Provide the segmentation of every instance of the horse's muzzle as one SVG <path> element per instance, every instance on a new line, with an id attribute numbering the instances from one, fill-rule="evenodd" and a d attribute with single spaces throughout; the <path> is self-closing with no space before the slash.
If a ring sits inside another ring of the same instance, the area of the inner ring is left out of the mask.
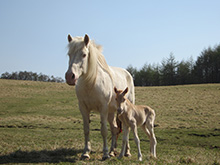
<path id="1" fill-rule="evenodd" d="M 70 72 L 66 72 L 65 76 L 66 82 L 68 85 L 74 85 L 72 86 L 76 85 L 77 79 L 78 79 L 75 74 Z"/>

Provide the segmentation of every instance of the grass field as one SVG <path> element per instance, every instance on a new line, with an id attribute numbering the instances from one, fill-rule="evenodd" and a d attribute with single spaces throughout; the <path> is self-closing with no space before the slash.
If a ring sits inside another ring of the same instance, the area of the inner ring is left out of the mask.
<path id="1" fill-rule="evenodd" d="M 121 160 L 115 158 L 111 158 L 105 161 L 101 161 L 102 155 L 102 138 L 100 132 L 100 121 L 99 114 L 91 113 L 91 129 L 90 136 L 92 146 L 91 159 L 83 162 L 80 158 L 84 144 L 83 125 L 81 115 L 78 109 L 77 99 L 75 93 L 74 88 L 65 84 L 57 83 L 34 82 L 28 81 L 0 80 L 0 164 L 15 163 L 54 163 L 67 164 L 71 163 L 84 164 L 159 164 L 184 164 L 188 163 L 197 164 L 220 164 L 220 84 L 209 84 L 180 86 L 158 87 L 136 87 L 136 104 L 145 104 L 150 106 L 156 111 L 155 132 L 158 143 L 157 148 L 157 159 L 151 158 L 149 152 L 149 141 L 141 129 L 138 132 L 141 143 L 141 147 L 143 158 L 143 162 L 137 161 L 137 150 L 131 133 L 130 137 L 131 151 L 132 156 L 128 158 L 126 157 Z M 121 142 L 121 134 L 118 143 L 118 147 L 117 151 L 120 152 Z"/>

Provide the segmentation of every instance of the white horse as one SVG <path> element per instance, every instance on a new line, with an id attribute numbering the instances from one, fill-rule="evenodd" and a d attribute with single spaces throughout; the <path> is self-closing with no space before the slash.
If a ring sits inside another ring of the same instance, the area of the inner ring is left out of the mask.
<path id="1" fill-rule="evenodd" d="M 101 123 L 101 134 L 103 138 L 103 160 L 110 156 L 114 156 L 114 152 L 116 147 L 116 136 L 119 131 L 118 127 L 116 123 L 116 116 L 115 114 L 117 107 L 116 107 L 114 87 L 115 86 L 120 89 L 122 89 L 128 86 L 130 90 L 127 96 L 129 100 L 133 103 L 135 102 L 134 90 L 134 86 L 132 76 L 125 70 L 120 68 L 112 67 L 108 66 L 103 55 L 101 46 L 97 45 L 89 39 L 88 35 L 85 35 L 85 37 L 76 37 L 72 38 L 71 35 L 68 35 L 69 47 L 68 56 L 69 54 L 69 67 L 65 75 L 66 82 L 70 85 L 76 85 L 75 89 L 77 95 L 79 107 L 83 119 L 85 142 L 85 147 L 81 157 L 82 159 L 86 158 L 90 158 L 89 154 L 91 150 L 91 147 L 89 137 L 89 120 L 91 109 L 100 113 Z M 107 121 L 109 122 L 111 130 L 112 137 L 112 141 L 110 151 L 108 154 L 107 137 Z M 129 147 L 127 144 L 127 156 L 131 155 L 130 154 Z"/>

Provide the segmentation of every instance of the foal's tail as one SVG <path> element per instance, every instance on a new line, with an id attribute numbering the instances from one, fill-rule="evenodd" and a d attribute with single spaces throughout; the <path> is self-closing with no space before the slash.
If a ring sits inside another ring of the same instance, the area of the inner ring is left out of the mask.
<path id="1" fill-rule="evenodd" d="M 145 111 L 148 115 L 147 116 L 146 122 L 153 127 L 154 127 L 154 123 L 156 115 L 155 112 L 156 111 L 151 108 L 147 106 L 145 110 Z"/>

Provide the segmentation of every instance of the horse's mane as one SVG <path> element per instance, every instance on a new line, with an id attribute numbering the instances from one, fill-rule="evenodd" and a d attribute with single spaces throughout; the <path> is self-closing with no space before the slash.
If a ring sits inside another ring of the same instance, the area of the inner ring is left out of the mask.
<path id="1" fill-rule="evenodd" d="M 113 81 L 111 71 L 102 53 L 103 49 L 101 45 L 96 44 L 95 41 L 91 40 L 90 39 L 88 63 L 87 72 L 85 76 L 85 82 L 83 82 L 87 84 L 87 86 L 93 86 L 96 79 L 97 73 L 97 69 L 98 65 L 109 75 L 112 81 Z M 82 50 L 85 45 L 84 44 L 84 38 L 82 37 L 74 37 L 72 41 L 72 42 L 69 43 L 69 53 L 76 53 L 81 50 Z"/>

